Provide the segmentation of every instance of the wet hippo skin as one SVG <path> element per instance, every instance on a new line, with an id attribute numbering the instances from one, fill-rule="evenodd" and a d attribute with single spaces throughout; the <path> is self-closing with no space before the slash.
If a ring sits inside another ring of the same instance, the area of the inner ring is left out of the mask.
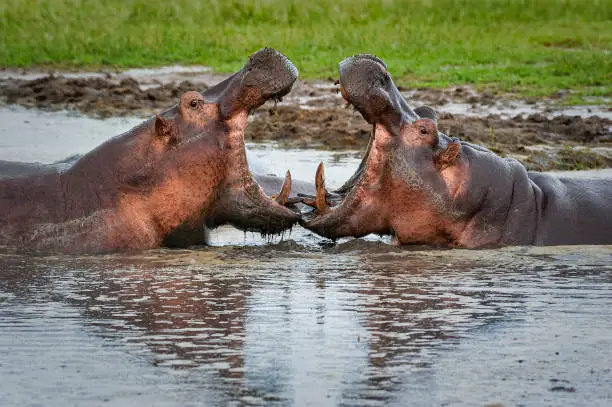
<path id="1" fill-rule="evenodd" d="M 509 245 L 612 244 L 612 179 L 573 179 L 546 173 L 527 172 L 521 163 L 513 159 L 500 157 L 485 148 L 451 138 L 438 131 L 435 112 L 427 106 L 412 110 L 394 84 L 383 61 L 371 55 L 358 55 L 340 62 L 340 91 L 347 102 L 353 105 L 374 128 L 372 139 L 359 171 L 344 187 L 345 196 L 336 208 L 331 208 L 326 197 L 322 164 L 316 174 L 317 198 L 312 204 L 315 208 L 314 217 L 303 221 L 303 225 L 321 235 L 334 239 L 343 236 L 362 236 L 370 233 L 391 234 L 401 244 L 429 244 L 472 248 Z"/>
<path id="2" fill-rule="evenodd" d="M 183 95 L 178 105 L 125 133 L 109 140 L 90 152 L 74 160 L 47 166 L 24 163 L 0 162 L 0 169 L 5 173 L 0 179 L 0 245 L 47 251 L 78 252 L 100 252 L 158 247 L 170 233 L 182 225 L 195 219 L 204 220 L 211 228 L 228 222 L 242 229 L 270 233 L 279 233 L 299 221 L 300 215 L 285 206 L 291 186 L 290 176 L 277 184 L 281 190 L 277 199 L 270 199 L 250 175 L 244 145 L 244 130 L 249 112 L 271 99 L 277 99 L 289 92 L 297 76 L 297 70 L 286 57 L 274 50 L 266 48 L 251 55 L 244 68 L 202 93 L 188 92 Z"/>

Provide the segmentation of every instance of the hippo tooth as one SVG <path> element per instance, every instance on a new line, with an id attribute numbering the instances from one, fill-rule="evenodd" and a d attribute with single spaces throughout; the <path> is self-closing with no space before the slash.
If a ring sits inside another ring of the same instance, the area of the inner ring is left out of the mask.
<path id="1" fill-rule="evenodd" d="M 279 193 L 272 197 L 281 205 L 285 205 L 288 201 L 292 186 L 292 182 L 291 175 L 289 170 L 287 170 L 284 182 Z"/>
<path id="2" fill-rule="evenodd" d="M 315 179 L 316 193 L 316 197 L 315 201 L 316 205 L 316 210 L 321 214 L 323 214 L 330 210 L 326 199 L 327 193 L 325 186 L 324 165 L 322 161 L 318 167 L 316 173 Z"/>

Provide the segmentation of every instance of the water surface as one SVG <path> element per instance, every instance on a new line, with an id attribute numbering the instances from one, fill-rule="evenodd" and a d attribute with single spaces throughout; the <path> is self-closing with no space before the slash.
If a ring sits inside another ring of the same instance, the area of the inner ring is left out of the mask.
<path id="1" fill-rule="evenodd" d="M 293 241 L 254 247 L 229 246 L 190 251 L 157 250 L 127 255 L 64 257 L 23 256 L 5 253 L 0 258 L 0 406 L 130 405 L 483 405 L 493 403 L 508 405 L 609 405 L 612 397 L 612 313 L 612 247 L 520 248 L 486 251 L 400 249 L 378 242 L 354 240 L 323 249 L 306 248 Z"/>
<path id="2" fill-rule="evenodd" d="M 160 250 L 101 256 L 45 256 L 17 254 L 0 249 L 0 406 L 199 406 L 203 405 L 396 406 L 466 405 L 609 406 L 612 402 L 612 246 L 589 246 L 487 250 L 436 250 L 425 248 L 399 248 L 388 244 L 388 238 L 346 239 L 335 245 L 297 227 L 289 234 L 269 240 L 225 226 L 211 233 L 213 247 L 191 250 Z M 141 119 L 94 120 L 63 113 L 44 113 L 4 107 L 0 111 L 0 160 L 53 162 L 83 152 L 138 123 Z M 353 152 L 337 154 L 313 150 L 277 150 L 268 145 L 251 145 L 250 162 L 256 171 L 280 174 L 291 167 L 295 178 L 309 179 L 319 161 L 324 160 L 329 181 L 340 183 L 353 172 L 359 160 Z M 580 176 L 610 176 L 609 170 Z"/>

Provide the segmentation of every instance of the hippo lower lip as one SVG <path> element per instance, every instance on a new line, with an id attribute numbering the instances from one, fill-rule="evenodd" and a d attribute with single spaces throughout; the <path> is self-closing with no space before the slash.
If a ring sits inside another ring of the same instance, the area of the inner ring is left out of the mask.
<path id="1" fill-rule="evenodd" d="M 259 232 L 263 235 L 278 234 L 289 228 L 301 219 L 300 214 L 286 207 L 291 202 L 289 198 L 292 183 L 290 172 L 287 171 L 284 182 L 276 195 L 267 196 L 263 191 L 260 185 L 251 177 L 238 180 L 234 183 L 226 186 L 212 212 L 206 217 L 206 227 L 213 228 L 228 222 L 237 228 L 245 231 Z"/>

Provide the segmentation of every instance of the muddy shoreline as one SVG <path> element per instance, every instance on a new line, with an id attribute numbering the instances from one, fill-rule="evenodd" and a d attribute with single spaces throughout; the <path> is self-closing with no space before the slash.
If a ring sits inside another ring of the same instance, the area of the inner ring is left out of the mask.
<path id="1" fill-rule="evenodd" d="M 516 101 L 486 92 L 479 93 L 468 87 L 457 87 L 450 89 L 401 89 L 413 107 L 426 103 L 438 110 L 440 130 L 452 136 L 487 147 L 499 154 L 516 158 L 523 162 L 529 170 L 580 170 L 612 167 L 612 109 L 608 106 L 597 106 L 567 111 L 541 101 Z M 80 74 L 66 75 L 23 73 L 0 71 L 0 103 L 17 105 L 51 111 L 68 110 L 99 118 L 123 116 L 148 116 L 172 106 L 184 91 L 205 89 L 224 77 L 201 71 L 169 72 L 148 74 L 146 70 L 136 70 L 118 74 Z M 317 148 L 336 151 L 365 149 L 371 128 L 356 111 L 345 107 L 331 79 L 327 81 L 298 81 L 290 94 L 277 106 L 265 105 L 254 114 L 245 135 L 247 141 L 272 142 L 283 148 Z"/>

